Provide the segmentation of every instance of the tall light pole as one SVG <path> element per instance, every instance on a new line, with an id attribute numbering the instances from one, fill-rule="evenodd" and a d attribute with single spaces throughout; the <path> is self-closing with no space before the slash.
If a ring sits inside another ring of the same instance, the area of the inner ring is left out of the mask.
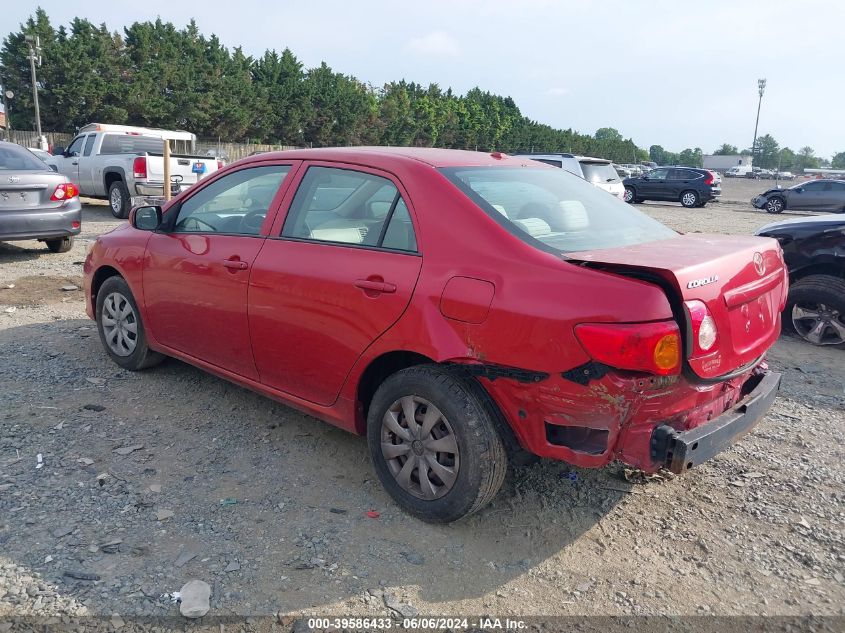
<path id="1" fill-rule="evenodd" d="M 31 72 L 31 76 L 35 115 L 36 128 L 39 148 L 41 148 L 41 139 L 42 135 L 40 117 L 40 112 L 37 87 L 36 69 L 35 62 L 37 57 L 39 67 L 41 64 L 41 56 L 40 37 L 32 35 L 26 35 L 25 40 L 29 47 L 29 57 Z"/>
<path id="2" fill-rule="evenodd" d="M 755 123 L 754 139 L 752 145 L 752 166 L 756 153 L 756 143 L 759 120 L 760 111 L 762 99 L 765 90 L 766 84 L 766 78 L 762 78 L 758 80 L 758 92 L 759 96 L 758 105 L 757 115 Z"/>

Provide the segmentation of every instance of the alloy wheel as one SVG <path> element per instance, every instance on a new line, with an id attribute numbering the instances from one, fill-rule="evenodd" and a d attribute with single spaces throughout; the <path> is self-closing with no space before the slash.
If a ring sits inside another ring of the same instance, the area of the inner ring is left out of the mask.
<path id="1" fill-rule="evenodd" d="M 624 192 L 624 201 L 629 203 L 633 201 L 634 195 L 633 190 L 629 188 L 626 188 Z"/>
<path id="2" fill-rule="evenodd" d="M 129 356 L 134 352 L 137 344 L 138 330 L 138 320 L 132 305 L 124 295 L 118 292 L 114 292 L 105 297 L 101 319 L 105 340 L 108 346 L 116 355 L 124 357 Z"/>
<path id="3" fill-rule="evenodd" d="M 780 198 L 773 198 L 766 203 L 766 208 L 767 212 L 772 213 L 780 213 L 783 209 L 783 203 Z"/>
<path id="4" fill-rule="evenodd" d="M 116 215 L 122 211 L 122 196 L 121 192 L 118 187 L 114 187 L 110 194 L 110 202 L 112 210 Z"/>
<path id="5" fill-rule="evenodd" d="M 684 206 L 689 207 L 693 207 L 696 203 L 696 194 L 689 192 L 684 194 L 682 198 L 682 202 Z"/>
<path id="6" fill-rule="evenodd" d="M 794 304 L 791 317 L 793 325 L 797 333 L 807 341 L 816 345 L 839 345 L 845 343 L 845 316 L 838 311 L 822 303 L 816 304 Z"/>
<path id="7" fill-rule="evenodd" d="M 415 497 L 426 500 L 432 500 L 440 498 L 450 491 L 456 482 L 460 464 L 457 440 L 452 427 L 441 411 L 430 402 L 418 396 L 409 395 L 396 400 L 386 411 L 382 421 L 381 438 L 381 452 L 392 475 L 401 488 Z"/>

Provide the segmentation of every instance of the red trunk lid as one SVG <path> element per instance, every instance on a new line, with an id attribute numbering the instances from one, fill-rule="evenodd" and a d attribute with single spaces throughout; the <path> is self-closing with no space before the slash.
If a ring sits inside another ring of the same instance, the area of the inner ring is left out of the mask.
<path id="1" fill-rule="evenodd" d="M 717 326 L 718 332 L 716 345 L 704 355 L 690 358 L 690 340 L 685 340 L 689 367 L 701 378 L 711 379 L 729 374 L 744 367 L 764 354 L 780 334 L 780 313 L 785 303 L 788 286 L 788 277 L 780 247 L 774 239 L 749 236 L 733 236 L 694 234 L 670 239 L 619 248 L 568 253 L 569 258 L 587 263 L 593 267 L 636 276 L 655 276 L 673 289 L 676 306 L 681 307 L 676 299 L 704 301 Z M 689 339 L 689 323 L 682 323 L 681 328 Z"/>

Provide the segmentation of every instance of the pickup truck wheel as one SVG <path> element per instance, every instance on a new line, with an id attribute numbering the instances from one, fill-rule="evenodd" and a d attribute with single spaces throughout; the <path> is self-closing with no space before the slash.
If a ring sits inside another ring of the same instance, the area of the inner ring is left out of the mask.
<path id="1" fill-rule="evenodd" d="M 369 448 L 374 467 L 385 489 L 404 510 L 426 522 L 445 523 L 455 521 L 475 512 L 491 501 L 501 487 L 507 468 L 507 457 L 503 442 L 495 427 L 493 405 L 479 391 L 482 387 L 469 379 L 462 379 L 437 366 L 423 365 L 402 370 L 388 377 L 376 391 L 369 408 L 367 431 Z"/>
<path id="2" fill-rule="evenodd" d="M 765 208 L 768 213 L 773 214 L 778 214 L 782 212 L 786 207 L 785 202 L 783 198 L 779 196 L 774 196 L 768 200 L 765 204 Z"/>
<path id="3" fill-rule="evenodd" d="M 109 198 L 109 204 L 112 214 L 116 218 L 123 219 L 127 219 L 130 209 L 131 201 L 127 187 L 123 181 L 117 180 L 110 185 L 108 194 Z"/>
<path id="4" fill-rule="evenodd" d="M 45 243 L 49 250 L 54 253 L 64 253 L 69 251 L 72 249 L 74 242 L 74 238 L 71 236 L 61 238 L 45 240 Z"/>
<path id="5" fill-rule="evenodd" d="M 693 208 L 699 206 L 700 199 L 698 193 L 692 190 L 687 190 L 682 193 L 680 197 L 680 201 L 683 206 L 687 208 Z"/>
<path id="6" fill-rule="evenodd" d="M 166 357 L 150 349 L 147 344 L 144 328 L 137 304 L 127 283 L 122 277 L 114 276 L 107 279 L 99 289 L 96 299 L 96 322 L 103 347 L 114 362 L 125 369 L 132 371 L 138 371 L 159 364 Z"/>
<path id="7" fill-rule="evenodd" d="M 845 280 L 830 275 L 810 275 L 796 282 L 790 289 L 787 303 L 783 316 L 784 325 L 812 345 L 837 347 L 845 349 Z"/>

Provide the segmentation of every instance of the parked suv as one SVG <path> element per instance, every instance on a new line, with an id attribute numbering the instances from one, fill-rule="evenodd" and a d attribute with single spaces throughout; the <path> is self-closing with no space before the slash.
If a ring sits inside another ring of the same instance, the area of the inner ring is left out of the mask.
<path id="1" fill-rule="evenodd" d="M 705 169 L 685 167 L 657 167 L 640 177 L 624 179 L 624 198 L 626 202 L 637 203 L 647 200 L 676 201 L 689 208 L 702 207 L 708 202 L 718 199 L 721 194 L 721 179 L 713 172 Z"/>
<path id="2" fill-rule="evenodd" d="M 566 153 L 558 154 L 525 154 L 515 155 L 519 158 L 526 158 L 561 168 L 586 180 L 598 188 L 608 192 L 620 199 L 624 199 L 624 187 L 622 183 L 622 179 L 614 167 L 612 162 L 604 159 L 577 155 Z"/>
<path id="3" fill-rule="evenodd" d="M 845 349 L 845 218 L 840 214 L 791 219 L 767 225 L 757 231 L 757 235 L 776 238 L 781 245 L 790 276 L 790 288 L 783 319 L 786 328 L 791 329 L 807 342 L 816 345 L 834 346 Z"/>
<path id="4" fill-rule="evenodd" d="M 788 278 L 776 240 L 751 236 L 681 235 L 563 170 L 504 155 L 428 148 L 373 148 L 276 151 L 236 161 L 162 207 L 135 207 L 128 223 L 98 237 L 84 264 L 87 314 L 95 319 L 105 353 L 121 368 L 140 371 L 173 356 L 367 438 L 375 473 L 399 505 L 424 520 L 448 523 L 480 509 L 496 495 L 508 468 L 508 453 L 526 452 L 584 467 L 601 467 L 616 459 L 651 473 L 663 467 L 680 474 L 718 453 L 754 426 L 773 403 L 781 376 L 768 370 L 763 356 L 779 335 Z M 168 397 L 186 397 L 182 381 L 172 381 Z M 134 383 L 143 399 L 144 381 Z"/>

